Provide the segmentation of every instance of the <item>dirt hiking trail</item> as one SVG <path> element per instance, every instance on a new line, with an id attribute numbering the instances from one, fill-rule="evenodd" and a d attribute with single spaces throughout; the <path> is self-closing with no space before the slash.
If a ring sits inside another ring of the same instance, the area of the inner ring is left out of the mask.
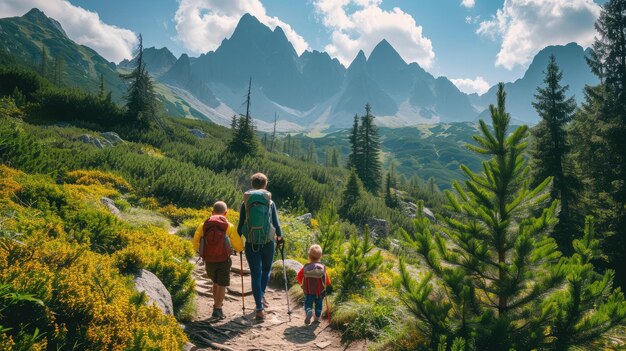
<path id="1" fill-rule="evenodd" d="M 318 323 L 304 324 L 304 307 L 291 302 L 291 323 L 288 318 L 285 291 L 268 285 L 266 292 L 266 300 L 270 306 L 265 309 L 266 317 L 264 321 L 255 321 L 254 304 L 250 282 L 249 269 L 244 255 L 243 262 L 246 314 L 244 319 L 242 308 L 240 264 L 239 257 L 231 256 L 233 262 L 230 285 L 227 290 L 223 308 L 226 320 L 215 320 L 211 318 L 213 302 L 212 295 L 212 282 L 207 277 L 202 263 L 197 263 L 193 273 L 196 283 L 196 296 L 197 313 L 194 319 L 185 325 L 186 332 L 193 344 L 197 346 L 196 350 L 242 350 L 246 351 L 275 350 L 285 351 L 298 350 L 323 350 L 327 351 L 350 350 L 367 350 L 366 342 L 356 342 L 349 345 L 342 345 L 340 333 L 331 329 L 326 319 Z"/>

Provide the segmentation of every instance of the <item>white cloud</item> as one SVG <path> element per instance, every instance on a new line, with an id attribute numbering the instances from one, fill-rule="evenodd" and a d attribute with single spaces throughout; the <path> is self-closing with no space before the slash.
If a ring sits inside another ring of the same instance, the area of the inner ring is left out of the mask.
<path id="1" fill-rule="evenodd" d="M 299 55 L 310 46 L 293 28 L 276 17 L 268 16 L 264 7 L 260 0 L 231 0 L 227 1 L 215 0 L 180 0 L 174 19 L 176 24 L 177 38 L 187 49 L 194 53 L 205 53 L 216 49 L 220 45 L 224 38 L 230 37 L 240 19 L 245 13 L 249 13 L 257 18 L 261 22 L 273 29 L 277 26 L 281 27 Z"/>
<path id="2" fill-rule="evenodd" d="M 502 38 L 502 45 L 496 59 L 496 65 L 511 70 L 517 65 L 526 67 L 538 51 L 549 45 L 562 45 L 571 42 L 576 42 L 584 47 L 591 45 L 595 34 L 594 24 L 601 11 L 600 6 L 591 0 L 505 0 L 503 7 L 488 21 L 484 21 L 480 23 L 477 33 L 492 39 Z"/>
<path id="3" fill-rule="evenodd" d="M 138 41 L 137 36 L 130 30 L 107 24 L 101 21 L 98 14 L 73 5 L 67 1 L 59 0 L 1 0 L 0 5 L 0 17 L 22 16 L 32 8 L 38 8 L 48 16 L 59 22 L 70 39 L 80 44 L 85 45 L 95 50 L 106 59 L 117 63 L 123 59 L 132 57 L 133 48 Z"/>
<path id="4" fill-rule="evenodd" d="M 473 8 L 475 4 L 475 0 L 462 0 L 461 5 L 467 8 Z"/>
<path id="5" fill-rule="evenodd" d="M 475 24 L 479 21 L 481 16 L 479 15 L 475 15 L 477 16 L 466 16 L 465 18 L 465 22 L 468 24 Z"/>
<path id="6" fill-rule="evenodd" d="M 474 79 L 467 78 L 455 79 L 450 79 L 457 87 L 461 91 L 468 94 L 474 93 L 483 94 L 489 90 L 490 86 L 488 82 L 483 78 L 483 77 L 479 76 Z"/>
<path id="7" fill-rule="evenodd" d="M 406 62 L 416 62 L 425 68 L 431 68 L 435 57 L 431 41 L 423 35 L 422 27 L 417 25 L 413 17 L 407 13 L 396 7 L 389 11 L 383 10 L 379 7 L 383 0 L 314 0 L 313 3 L 323 25 L 332 31 L 330 44 L 325 47 L 326 51 L 345 65 L 349 65 L 361 48 L 368 54 L 383 39 L 387 39 L 403 58 Z"/>

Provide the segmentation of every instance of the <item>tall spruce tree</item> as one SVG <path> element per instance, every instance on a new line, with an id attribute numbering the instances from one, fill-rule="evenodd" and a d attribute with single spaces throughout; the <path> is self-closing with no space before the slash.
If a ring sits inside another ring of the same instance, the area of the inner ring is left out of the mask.
<path id="1" fill-rule="evenodd" d="M 342 203 L 340 208 L 340 212 L 344 218 L 349 218 L 350 213 L 350 209 L 359 201 L 361 197 L 362 185 L 354 168 L 350 172 L 346 186 L 346 187 L 342 195 Z"/>
<path id="2" fill-rule="evenodd" d="M 39 72 L 40 73 L 42 77 L 47 78 L 48 74 L 48 57 L 47 52 L 44 46 L 42 46 L 41 49 L 41 59 L 40 63 Z"/>
<path id="3" fill-rule="evenodd" d="M 536 101 L 532 104 L 541 118 L 539 123 L 532 131 L 534 142 L 531 152 L 534 185 L 538 185 L 548 177 L 553 177 L 553 184 L 551 194 L 552 200 L 560 200 L 561 208 L 559 215 L 559 221 L 554 230 L 554 236 L 561 251 L 567 254 L 572 252 L 573 233 L 577 230 L 574 223 L 575 219 L 571 206 L 574 184 L 571 167 L 566 164 L 566 158 L 570 150 L 568 143 L 566 127 L 573 117 L 576 106 L 574 97 L 565 97 L 569 86 L 561 86 L 562 73 L 557 65 L 555 56 L 551 55 L 545 74 L 544 82 L 546 86 L 537 88 Z"/>
<path id="4" fill-rule="evenodd" d="M 139 33 L 139 42 L 135 52 L 136 66 L 130 73 L 119 75 L 130 84 L 125 96 L 127 102 L 126 106 L 129 117 L 132 121 L 142 124 L 147 125 L 153 122 L 160 124 L 161 121 L 157 115 L 156 98 L 156 94 L 154 90 L 154 85 L 150 76 L 146 68 L 146 64 L 143 58 L 143 42 L 142 35 Z"/>
<path id="5" fill-rule="evenodd" d="M 389 171 L 386 176 L 385 183 L 385 190 L 384 195 L 385 203 L 388 207 L 393 208 L 397 207 L 399 203 L 399 201 L 396 194 L 393 190 L 394 185 L 395 181 L 394 182 L 393 177 L 391 171 Z"/>
<path id="6" fill-rule="evenodd" d="M 253 156 L 257 154 L 259 148 L 257 138 L 255 134 L 253 121 L 250 114 L 251 102 L 251 90 L 252 78 L 250 77 L 248 90 L 246 98 L 246 114 L 240 116 L 235 129 L 231 140 L 228 146 L 229 151 L 239 156 L 249 155 Z"/>
<path id="7" fill-rule="evenodd" d="M 359 130 L 362 158 L 362 169 L 359 176 L 363 182 L 364 187 L 371 193 L 376 194 L 380 191 L 382 178 L 382 165 L 379 158 L 380 148 L 380 139 L 377 128 L 374 123 L 374 117 L 371 112 L 371 106 L 366 104 L 365 109 L 366 113 L 361 118 L 361 123 Z"/>
<path id="8" fill-rule="evenodd" d="M 471 350 L 566 350 L 572 345 L 585 348 L 625 319 L 626 307 L 622 293 L 611 288 L 611 271 L 600 277 L 595 274 L 587 258 L 561 258 L 554 240 L 548 234 L 555 221 L 556 200 L 548 206 L 550 177 L 535 187 L 531 186 L 530 170 L 524 158 L 528 128 L 522 125 L 509 134 L 510 115 L 505 110 L 504 84 L 500 83 L 497 95 L 499 105 L 490 107 L 493 130 L 481 119 L 480 124 L 481 135 L 473 136 L 477 145 L 468 145 L 469 150 L 492 157 L 483 163 L 482 172 L 476 173 L 461 166 L 468 179 L 464 184 L 454 183 L 456 195 L 446 191 L 452 217 L 446 218 L 438 233 L 433 233 L 429 220 L 418 210 L 414 232 L 404 232 L 405 240 L 418 252 L 429 271 L 418 283 L 411 277 L 404 264 L 400 263 L 402 299 L 417 321 L 416 327 L 428 337 L 428 347 L 435 349 L 442 337 L 448 340 L 463 338 Z M 579 255 L 591 256 L 595 244 L 590 236 L 574 245 Z"/>
<path id="9" fill-rule="evenodd" d="M 354 117 L 353 125 L 349 139 L 350 147 L 350 152 L 348 157 L 347 166 L 348 169 L 353 169 L 358 173 L 359 177 L 363 170 L 362 140 L 361 137 L 359 125 L 359 118 L 356 113 Z"/>
<path id="10" fill-rule="evenodd" d="M 270 151 L 273 151 L 274 149 L 276 137 L 276 130 L 278 118 L 278 115 L 275 113 L 274 119 L 272 136 L 271 138 Z"/>
<path id="11" fill-rule="evenodd" d="M 53 83 L 59 88 L 62 84 L 64 69 L 64 61 L 61 55 L 57 54 L 55 57 L 54 66 L 53 79 Z"/>
<path id="12" fill-rule="evenodd" d="M 237 115 L 233 115 L 231 119 L 231 123 L 230 126 L 231 130 L 236 130 L 237 128 L 238 119 Z"/>
<path id="13" fill-rule="evenodd" d="M 105 87 L 104 76 L 102 73 L 100 76 L 99 89 L 98 99 L 103 100 L 105 99 Z"/>
<path id="14" fill-rule="evenodd" d="M 622 287 L 626 287 L 626 210 L 626 0 L 609 0 L 604 4 L 599 18 L 596 24 L 597 35 L 587 61 L 593 72 L 600 78 L 601 86 L 586 88 L 585 103 L 575 118 L 573 125 L 573 143 L 577 166 L 580 171 L 580 180 L 585 186 L 584 191 L 580 192 L 581 197 L 577 201 L 588 214 L 589 210 L 598 221 L 597 226 L 598 230 L 605 238 L 603 248 L 608 257 L 608 267 L 616 269 L 616 278 Z"/>
<path id="15" fill-rule="evenodd" d="M 332 150 L 330 166 L 333 167 L 339 167 L 340 165 L 341 156 L 338 147 L 334 147 Z"/>
<path id="16" fill-rule="evenodd" d="M 318 162 L 318 158 L 315 144 L 312 140 L 309 144 L 307 156 L 307 161 L 312 163 L 316 163 Z"/>

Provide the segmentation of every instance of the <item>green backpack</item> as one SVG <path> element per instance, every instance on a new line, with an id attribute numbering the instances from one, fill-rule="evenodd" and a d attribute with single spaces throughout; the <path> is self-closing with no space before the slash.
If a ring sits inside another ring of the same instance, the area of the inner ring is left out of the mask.
<path id="1" fill-rule="evenodd" d="M 271 223 L 271 193 L 266 190 L 261 189 L 259 190 L 250 190 L 244 193 L 244 203 L 246 214 L 246 218 L 243 227 L 243 234 L 246 239 L 246 241 L 254 245 L 258 245 L 265 244 L 273 240 L 275 230 Z"/>

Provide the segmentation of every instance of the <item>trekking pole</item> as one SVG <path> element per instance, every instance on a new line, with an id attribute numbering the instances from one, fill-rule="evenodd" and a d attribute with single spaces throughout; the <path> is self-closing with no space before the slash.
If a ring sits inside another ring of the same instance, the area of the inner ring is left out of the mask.
<path id="1" fill-rule="evenodd" d="M 240 271 L 242 290 L 242 310 L 244 318 L 245 318 L 245 296 L 244 283 L 244 279 L 243 274 L 244 276 L 243 265 L 243 255 L 241 251 L 240 253 Z"/>
<path id="2" fill-rule="evenodd" d="M 331 322 L 330 313 L 328 299 L 328 294 L 326 282 L 326 276 L 327 274 L 325 268 L 324 270 L 324 275 L 322 279 L 324 288 L 324 301 L 325 299 L 327 318 L 330 325 Z"/>
<path id="3" fill-rule="evenodd" d="M 285 262 L 284 251 L 284 241 L 280 244 L 279 245 L 279 249 L 281 253 L 282 262 L 283 266 L 283 273 L 285 284 L 286 300 L 287 298 L 288 314 L 289 322 L 291 322 L 291 315 L 292 313 L 290 308 L 290 304 L 288 290 L 288 286 L 287 279 Z"/>

